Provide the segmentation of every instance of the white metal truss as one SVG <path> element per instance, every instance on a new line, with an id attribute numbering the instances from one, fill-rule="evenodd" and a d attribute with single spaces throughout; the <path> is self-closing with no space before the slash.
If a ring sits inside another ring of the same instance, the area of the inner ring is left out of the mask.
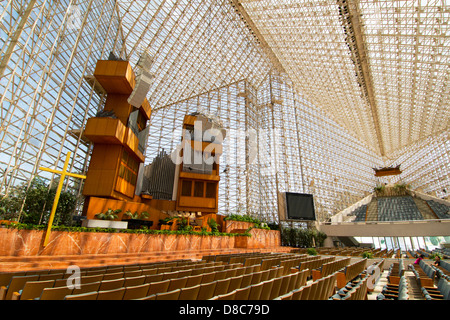
<path id="1" fill-rule="evenodd" d="M 155 56 L 150 72 L 155 75 L 147 97 L 153 110 L 145 162 L 150 163 L 160 150 L 173 151 L 181 136 L 181 125 L 185 114 L 204 108 L 220 116 L 228 132 L 220 162 L 221 175 L 219 209 L 220 213 L 249 213 L 271 221 L 277 221 L 277 191 L 314 193 L 319 219 L 324 220 L 365 196 L 377 183 L 371 168 L 399 163 L 405 173 L 400 177 L 415 188 L 444 197 L 449 190 L 449 128 L 448 85 L 449 61 L 448 24 L 449 4 L 445 1 L 350 1 L 350 12 L 339 13 L 346 1 L 256 0 L 202 0 L 90 1 L 9 0 L 0 2 L 0 194 L 7 195 L 11 188 L 37 175 L 49 179 L 53 177 L 38 170 L 39 166 L 61 168 L 66 152 L 72 150 L 71 172 L 86 173 L 92 145 L 81 135 L 86 121 L 104 106 L 105 95 L 92 79 L 97 59 L 107 59 L 111 52 L 135 66 L 141 53 L 148 50 Z M 82 185 L 71 181 L 66 185 L 80 193 Z M 352 47 L 352 35 L 357 41 Z"/>
<path id="2" fill-rule="evenodd" d="M 315 104 L 322 108 L 338 122 L 357 135 L 369 146 L 383 156 L 388 156 L 406 146 L 448 129 L 449 118 L 448 92 L 450 48 L 450 31 L 449 26 L 450 2 L 443 0 L 436 1 L 413 0 L 409 1 L 335 0 L 316 1 L 310 0 L 242 0 L 241 3 L 289 75 L 299 93 Z"/>

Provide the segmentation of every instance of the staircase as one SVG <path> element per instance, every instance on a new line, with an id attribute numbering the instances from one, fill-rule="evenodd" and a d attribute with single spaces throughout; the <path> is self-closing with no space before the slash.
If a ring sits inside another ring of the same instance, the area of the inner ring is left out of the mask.
<path id="1" fill-rule="evenodd" d="M 357 247 L 359 246 L 359 242 L 353 237 L 344 237 L 341 236 L 337 237 L 339 241 L 345 245 L 347 247 Z"/>
<path id="2" fill-rule="evenodd" d="M 377 199 L 375 198 L 373 198 L 371 202 L 368 205 L 366 217 L 366 221 L 377 221 L 378 219 L 378 212 Z"/>

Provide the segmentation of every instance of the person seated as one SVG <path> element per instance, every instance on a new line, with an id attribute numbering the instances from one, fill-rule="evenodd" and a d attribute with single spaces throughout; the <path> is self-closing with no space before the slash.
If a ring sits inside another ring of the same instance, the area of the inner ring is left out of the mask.
<path id="1" fill-rule="evenodd" d="M 420 261 L 423 260 L 424 256 L 423 254 L 420 254 L 418 258 L 415 260 L 414 265 L 419 265 Z"/>
<path id="2" fill-rule="evenodd" d="M 435 260 L 432 265 L 438 267 L 436 266 L 440 266 L 440 262 L 441 260 L 439 255 L 436 255 L 435 258 Z"/>

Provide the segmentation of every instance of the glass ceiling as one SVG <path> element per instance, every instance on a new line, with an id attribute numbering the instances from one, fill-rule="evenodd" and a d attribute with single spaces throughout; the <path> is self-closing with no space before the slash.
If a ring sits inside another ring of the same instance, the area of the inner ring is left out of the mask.
<path id="1" fill-rule="evenodd" d="M 390 0 L 382 1 L 365 0 L 359 1 L 331 0 L 319 1 L 297 0 L 242 0 L 241 3 L 293 81 L 299 93 L 322 108 L 338 122 L 357 135 L 381 155 L 389 158 L 395 151 L 448 129 L 449 123 L 449 93 L 448 88 L 450 48 L 450 31 L 449 27 L 450 1 L 394 1 Z"/>
<path id="2" fill-rule="evenodd" d="M 277 191 L 314 193 L 320 221 L 356 202 L 372 191 L 377 182 L 397 182 L 375 179 L 372 167 L 402 163 L 403 180 L 413 187 L 440 197 L 447 197 L 450 189 L 449 96 L 449 1 L 252 0 L 152 0 L 140 1 L 91 0 L 87 1 L 7 0 L 0 3 L 0 195 L 6 195 L 16 185 L 29 182 L 36 175 L 50 180 L 55 177 L 39 170 L 40 166 L 61 169 L 67 150 L 73 153 L 69 171 L 87 173 L 92 144 L 83 137 L 83 129 L 88 119 L 104 106 L 105 94 L 91 82 L 96 60 L 107 59 L 111 52 L 135 66 L 140 54 L 147 50 L 155 56 L 151 71 L 155 76 L 147 96 L 153 109 L 146 157 L 146 165 L 163 149 L 171 152 L 179 140 L 178 131 L 185 114 L 203 108 L 218 115 L 224 122 L 230 134 L 221 159 L 224 170 L 221 174 L 220 195 L 221 213 L 247 212 L 276 220 Z M 248 139 L 255 131 L 257 135 L 256 144 L 257 156 L 250 161 L 244 156 L 252 146 Z M 79 195 L 83 185 L 70 180 L 65 187 L 73 187 Z"/>

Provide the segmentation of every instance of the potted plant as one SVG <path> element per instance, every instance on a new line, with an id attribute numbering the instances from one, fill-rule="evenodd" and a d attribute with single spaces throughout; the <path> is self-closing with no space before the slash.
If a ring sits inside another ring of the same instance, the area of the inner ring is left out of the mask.
<path id="1" fill-rule="evenodd" d="M 318 231 L 316 234 L 316 236 L 315 240 L 317 243 L 318 247 L 322 247 L 324 246 L 324 242 L 327 237 L 327 235 L 323 232 L 322 231 Z"/>
<path id="2" fill-rule="evenodd" d="M 398 183 L 394 185 L 394 190 L 395 190 L 397 195 L 406 195 L 409 185 L 408 185 L 404 183 Z"/>
<path id="3" fill-rule="evenodd" d="M 125 220 L 128 222 L 128 228 L 131 229 L 140 229 L 143 225 L 147 228 L 151 227 L 153 225 L 153 221 L 149 221 L 143 220 L 150 216 L 148 212 L 144 211 L 145 212 L 138 213 L 136 210 L 133 214 L 130 210 L 127 210 L 124 214 L 123 220 L 126 216 L 127 217 L 129 218 Z"/>
<path id="4" fill-rule="evenodd" d="M 83 227 L 92 228 L 108 228 L 123 229 L 127 229 L 128 225 L 128 221 L 116 221 L 118 218 L 118 214 L 122 211 L 119 209 L 114 210 L 110 208 L 104 213 L 103 212 L 96 214 L 94 217 L 97 219 L 88 219 L 83 221 L 82 224 Z"/>
<path id="5" fill-rule="evenodd" d="M 384 195 L 385 187 L 384 185 L 376 185 L 378 186 L 374 187 L 375 194 L 378 196 L 380 196 Z"/>
<path id="6" fill-rule="evenodd" d="M 122 212 L 121 211 L 120 209 L 113 210 L 110 208 L 104 213 L 97 213 L 95 216 L 95 218 L 102 220 L 114 220 L 118 219 L 118 213 Z"/>
<path id="7" fill-rule="evenodd" d="M 217 222 L 213 219 L 209 219 L 207 223 L 209 224 L 207 225 L 211 228 L 211 232 L 213 233 L 215 233 L 219 232 L 218 227 L 218 226 Z"/>

